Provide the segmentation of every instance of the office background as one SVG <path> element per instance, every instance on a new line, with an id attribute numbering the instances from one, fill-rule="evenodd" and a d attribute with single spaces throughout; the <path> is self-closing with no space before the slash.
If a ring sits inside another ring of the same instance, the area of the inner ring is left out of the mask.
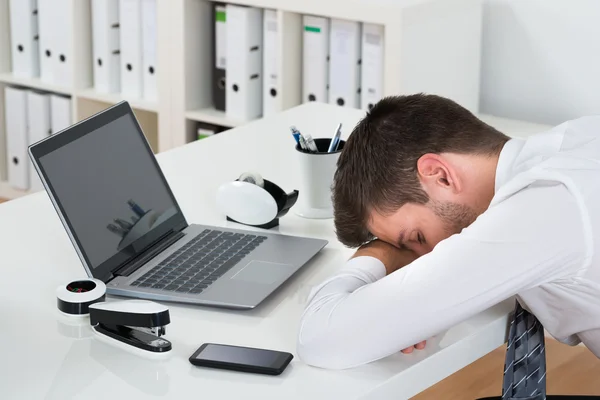
<path id="1" fill-rule="evenodd" d="M 600 59 L 596 37 L 600 3 L 593 0 L 325 0 L 236 0 L 236 4 L 256 7 L 259 13 L 238 15 L 240 42 L 238 48 L 229 45 L 224 54 L 242 61 L 228 64 L 250 67 L 257 59 L 239 49 L 261 43 L 262 86 L 258 88 L 262 101 L 252 101 L 252 97 L 242 98 L 227 110 L 217 104 L 214 91 L 219 41 L 219 13 L 210 0 L 0 0 L 0 179 L 0 198 L 15 198 L 42 188 L 33 171 L 18 171 L 16 181 L 9 179 L 11 164 L 25 155 L 24 146 L 41 135 L 18 139 L 19 157 L 10 154 L 6 118 L 26 106 L 52 104 L 47 118 L 38 118 L 33 125 L 42 130 L 45 119 L 51 133 L 125 99 L 130 101 L 154 151 L 161 152 L 308 101 L 307 91 L 308 73 L 319 74 L 318 67 L 306 69 L 320 49 L 314 28 L 327 21 L 320 36 L 335 35 L 334 31 L 358 38 L 358 47 L 349 47 L 343 59 L 329 62 L 330 72 L 347 59 L 363 57 L 362 70 L 350 68 L 347 74 L 329 74 L 329 97 L 318 101 L 343 101 L 344 106 L 367 109 L 367 105 L 384 95 L 425 91 L 448 96 L 476 112 L 540 123 L 557 124 L 571 118 L 595 113 L 600 95 L 597 90 Z M 61 37 L 54 52 L 40 49 L 34 70 L 14 72 L 18 45 L 11 33 L 33 33 L 41 48 L 52 47 L 50 36 Z M 100 78 L 97 62 L 98 38 L 105 34 L 104 46 L 120 53 L 120 61 L 104 63 L 104 78 Z M 374 88 L 355 96 L 350 95 L 366 72 L 371 71 Z M 11 18 L 39 8 L 34 22 L 24 17 L 16 31 Z M 94 31 L 101 22 L 117 28 L 121 33 Z M 251 25 L 262 25 L 262 37 L 253 37 Z M 131 79 L 125 79 L 137 66 L 144 72 Z M 49 96 L 48 100 L 27 93 L 32 90 Z M 137 46 L 121 41 L 122 37 L 134 38 Z M 337 75 L 347 75 L 348 81 L 339 80 Z M 376 41 L 367 42 L 367 31 Z M 304 46 L 311 39 L 316 45 Z M 56 65 L 47 64 L 52 57 Z M 25 159 L 16 168 L 24 167 Z M 113 22 L 117 8 L 120 13 Z"/>
<path id="2" fill-rule="evenodd" d="M 282 109 L 302 102 L 302 69 L 303 15 L 326 16 L 371 23 L 385 30 L 386 49 L 392 49 L 393 54 L 386 54 L 382 94 L 404 93 L 419 89 L 419 85 L 435 84 L 442 92 L 453 93 L 465 104 L 479 102 L 478 112 L 546 124 L 557 124 L 569 119 L 597 112 L 600 63 L 599 40 L 600 1 L 594 0 L 482 0 L 481 14 L 471 12 L 475 0 L 236 0 L 237 3 L 275 10 L 276 18 L 285 28 L 278 37 L 278 47 L 285 56 L 278 65 Z M 9 183 L 8 168 L 6 116 L 20 113 L 20 103 L 39 108 L 45 94 L 50 94 L 50 116 L 37 119 L 38 128 L 47 123 L 55 131 L 125 99 L 129 100 L 154 150 L 160 152 L 212 134 L 211 125 L 226 129 L 246 123 L 215 108 L 212 92 L 212 23 L 215 16 L 209 0 L 156 0 L 155 28 L 156 42 L 147 50 L 157 63 L 155 89 L 147 96 L 132 96 L 118 92 L 106 93 L 95 89 L 91 20 L 93 0 L 37 0 L 36 5 L 50 5 L 57 11 L 52 19 L 72 51 L 72 70 L 58 68 L 58 81 L 49 82 L 39 77 L 20 77 L 13 73 L 9 4 L 16 1 L 25 7 L 32 4 L 31 0 L 0 0 L 0 199 L 12 199 L 41 188 L 29 172 L 30 188 L 17 189 Z M 572 348 L 549 341 L 549 391 L 555 393 L 592 392 L 600 369 L 597 359 L 582 347 Z M 501 348 L 418 396 L 418 400 L 466 397 L 465 387 L 473 399 L 499 389 L 505 350 Z M 463 61 L 445 64 L 442 60 L 458 48 L 462 51 L 476 41 L 481 45 Z M 410 75 L 431 65 L 460 74 L 461 80 L 454 75 Z M 443 25 L 429 25 L 412 32 L 406 25 L 416 27 L 429 16 L 434 14 Z M 7 90 L 14 100 L 6 101 L 6 88 L 40 92 L 35 95 Z M 440 53 L 424 54 L 418 49 L 425 42 Z M 417 10 L 420 3 L 440 5 L 431 12 Z M 468 36 L 476 26 L 478 22 L 481 30 L 477 36 Z M 414 39 L 408 50 L 402 40 L 408 37 Z M 406 65 L 407 51 L 411 52 L 412 64 Z M 383 7 L 389 12 L 380 11 L 375 5 Z M 19 144 L 26 145 L 25 137 Z"/>

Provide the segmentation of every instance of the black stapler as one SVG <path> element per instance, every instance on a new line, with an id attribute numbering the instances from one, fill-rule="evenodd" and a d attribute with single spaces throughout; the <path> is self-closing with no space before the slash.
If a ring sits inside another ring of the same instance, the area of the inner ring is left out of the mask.
<path id="1" fill-rule="evenodd" d="M 166 333 L 165 326 L 170 323 L 169 311 L 167 307 L 151 301 L 143 300 L 123 300 L 125 301 L 105 302 L 97 303 L 90 305 L 89 310 L 90 322 L 93 328 L 97 333 L 102 334 L 126 344 L 148 351 L 156 353 L 163 353 L 171 350 L 172 346 L 169 341 L 161 337 Z"/>

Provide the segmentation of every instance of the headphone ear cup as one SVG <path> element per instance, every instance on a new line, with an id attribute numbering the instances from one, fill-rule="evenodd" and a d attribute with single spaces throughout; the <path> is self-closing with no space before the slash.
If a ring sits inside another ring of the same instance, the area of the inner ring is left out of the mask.
<path id="1" fill-rule="evenodd" d="M 256 185 L 262 188 L 264 188 L 264 181 L 261 175 L 257 173 L 253 172 L 246 172 L 241 175 L 238 179 L 239 181 L 251 183 Z"/>

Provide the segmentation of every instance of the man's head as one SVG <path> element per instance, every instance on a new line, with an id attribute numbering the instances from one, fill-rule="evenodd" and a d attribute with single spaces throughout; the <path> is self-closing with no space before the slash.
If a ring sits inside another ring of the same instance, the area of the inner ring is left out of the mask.
<path id="1" fill-rule="evenodd" d="M 334 220 L 339 241 L 350 247 L 357 247 L 376 237 L 399 247 L 407 247 L 419 254 L 426 253 L 442 240 L 470 225 L 489 205 L 494 193 L 495 171 L 500 151 L 509 138 L 478 119 L 467 110 L 450 100 L 437 96 L 418 94 L 417 95 L 383 98 L 355 127 L 340 156 L 333 186 Z"/>

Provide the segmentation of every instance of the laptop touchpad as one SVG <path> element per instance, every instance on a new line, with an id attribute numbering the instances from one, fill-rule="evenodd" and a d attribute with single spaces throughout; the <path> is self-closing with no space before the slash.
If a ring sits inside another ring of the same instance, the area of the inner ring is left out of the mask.
<path id="1" fill-rule="evenodd" d="M 241 280 L 248 282 L 264 284 L 272 284 L 276 282 L 280 282 L 286 278 L 291 274 L 293 265 L 288 264 L 267 262 L 254 260 L 250 262 L 230 279 Z"/>

